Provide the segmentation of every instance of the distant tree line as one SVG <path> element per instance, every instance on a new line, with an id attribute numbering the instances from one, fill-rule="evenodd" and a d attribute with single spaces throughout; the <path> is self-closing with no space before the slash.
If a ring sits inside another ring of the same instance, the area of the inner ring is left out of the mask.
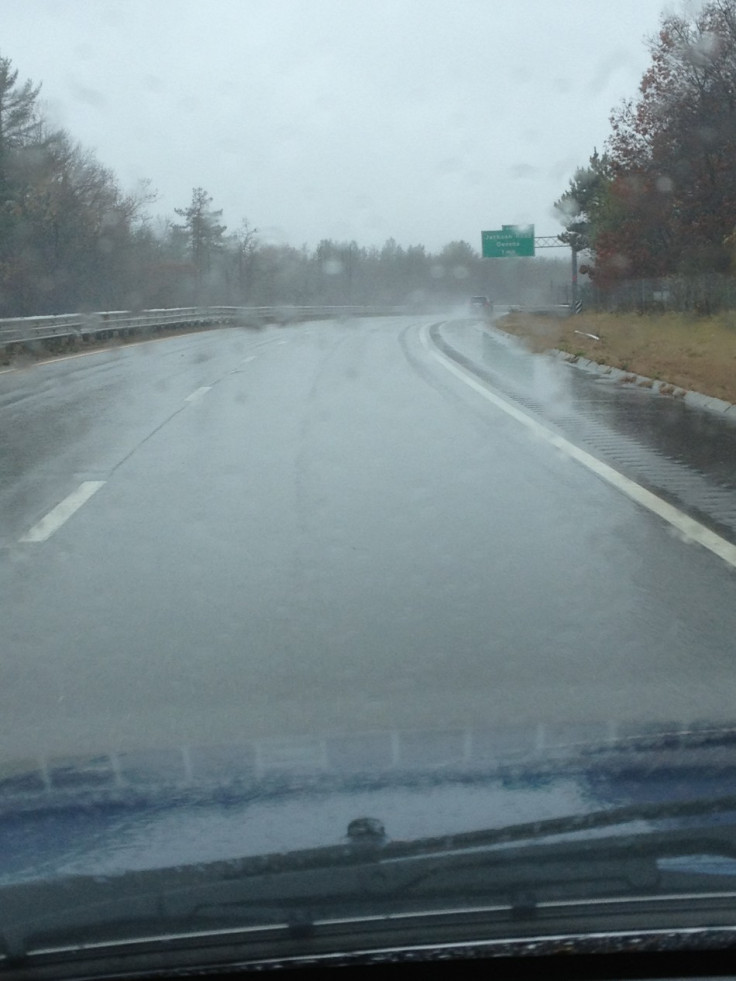
<path id="1" fill-rule="evenodd" d="M 555 206 L 566 227 L 562 239 L 580 250 L 588 250 L 593 259 L 583 266 L 599 291 L 622 295 L 632 280 L 650 279 L 656 295 L 690 297 L 697 306 L 715 305 L 734 292 L 726 281 L 733 273 L 736 254 L 736 0 L 708 0 L 694 16 L 663 14 L 658 34 L 648 42 L 652 61 L 640 82 L 638 98 L 625 101 L 611 115 L 611 132 L 602 153 L 594 152 L 586 166 L 580 168 Z M 699 280 L 701 285 L 692 289 L 685 281 Z M 664 278 L 672 279 L 670 284 L 656 283 Z"/>
<path id="2" fill-rule="evenodd" d="M 0 57 L 0 318 L 80 311 L 203 305 L 344 304 L 399 304 L 417 308 L 463 301 L 471 294 L 487 294 L 500 302 L 566 302 L 567 263 L 556 259 L 483 260 L 467 242 L 455 241 L 433 254 L 420 245 L 402 247 L 391 238 L 382 248 L 363 248 L 355 242 L 322 241 L 314 249 L 265 242 L 246 218 L 231 232 L 203 187 L 194 188 L 189 203 L 175 210 L 175 218 L 152 218 L 149 211 L 157 195 L 145 181 L 133 193 L 123 191 L 115 174 L 62 130 L 52 129 L 43 117 L 38 100 L 40 86 L 20 81 L 10 59 Z"/>

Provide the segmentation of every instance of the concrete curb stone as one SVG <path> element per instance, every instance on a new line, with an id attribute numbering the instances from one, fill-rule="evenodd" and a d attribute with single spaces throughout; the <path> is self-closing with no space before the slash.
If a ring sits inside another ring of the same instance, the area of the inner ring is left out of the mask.
<path id="1" fill-rule="evenodd" d="M 552 349 L 545 352 L 546 356 L 565 362 L 580 370 L 610 379 L 620 384 L 630 384 L 634 387 L 646 388 L 659 395 L 681 400 L 688 406 L 736 421 L 736 404 L 692 390 L 687 390 L 667 382 L 607 365 L 557 349 Z M 485 329 L 491 333 L 497 333 L 507 338 L 517 336 L 508 333 L 494 324 L 486 324 Z"/>
<path id="2" fill-rule="evenodd" d="M 563 361 L 589 373 L 609 378 L 621 384 L 630 384 L 635 387 L 647 388 L 663 396 L 681 399 L 689 406 L 722 416 L 727 415 L 736 420 L 736 404 L 695 391 L 684 389 L 666 382 L 598 363 L 556 348 L 546 353 L 558 360 Z"/>

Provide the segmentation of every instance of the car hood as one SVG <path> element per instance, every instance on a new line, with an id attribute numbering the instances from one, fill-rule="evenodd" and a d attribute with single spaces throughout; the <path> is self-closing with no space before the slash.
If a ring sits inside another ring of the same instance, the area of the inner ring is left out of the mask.
<path id="1" fill-rule="evenodd" d="M 598 812 L 625 806 L 713 799 L 732 793 L 736 771 L 736 730 L 720 725 L 556 733 L 541 729 L 388 732 L 346 736 L 269 738 L 224 746 L 159 748 L 3 765 L 0 781 L 0 886 L 77 875 L 105 876 L 337 845 L 346 842 L 349 823 L 367 817 L 380 823 L 388 841 L 414 840 Z"/>

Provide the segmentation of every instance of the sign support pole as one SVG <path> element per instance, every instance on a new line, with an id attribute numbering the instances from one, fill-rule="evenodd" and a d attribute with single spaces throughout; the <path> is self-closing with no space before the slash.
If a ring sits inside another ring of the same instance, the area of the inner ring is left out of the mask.
<path id="1" fill-rule="evenodd" d="M 516 241 L 510 241 L 516 230 L 516 226 L 504 226 L 500 231 L 482 232 L 483 257 L 495 258 L 507 255 L 534 255 L 536 249 L 547 248 L 560 248 L 566 246 L 557 236 L 534 236 L 532 250 L 523 252 L 519 249 L 519 237 L 516 233 Z M 578 250 L 571 244 L 571 293 L 570 312 L 572 316 L 581 313 L 582 305 L 579 297 L 578 274 Z M 533 231 L 534 226 L 527 226 Z"/>

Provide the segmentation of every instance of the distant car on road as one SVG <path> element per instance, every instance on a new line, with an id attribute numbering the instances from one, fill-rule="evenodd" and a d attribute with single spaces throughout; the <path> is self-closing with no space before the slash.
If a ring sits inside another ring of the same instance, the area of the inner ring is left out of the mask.
<path id="1" fill-rule="evenodd" d="M 487 296 L 472 296 L 469 303 L 471 312 L 490 316 L 494 307 Z"/>

